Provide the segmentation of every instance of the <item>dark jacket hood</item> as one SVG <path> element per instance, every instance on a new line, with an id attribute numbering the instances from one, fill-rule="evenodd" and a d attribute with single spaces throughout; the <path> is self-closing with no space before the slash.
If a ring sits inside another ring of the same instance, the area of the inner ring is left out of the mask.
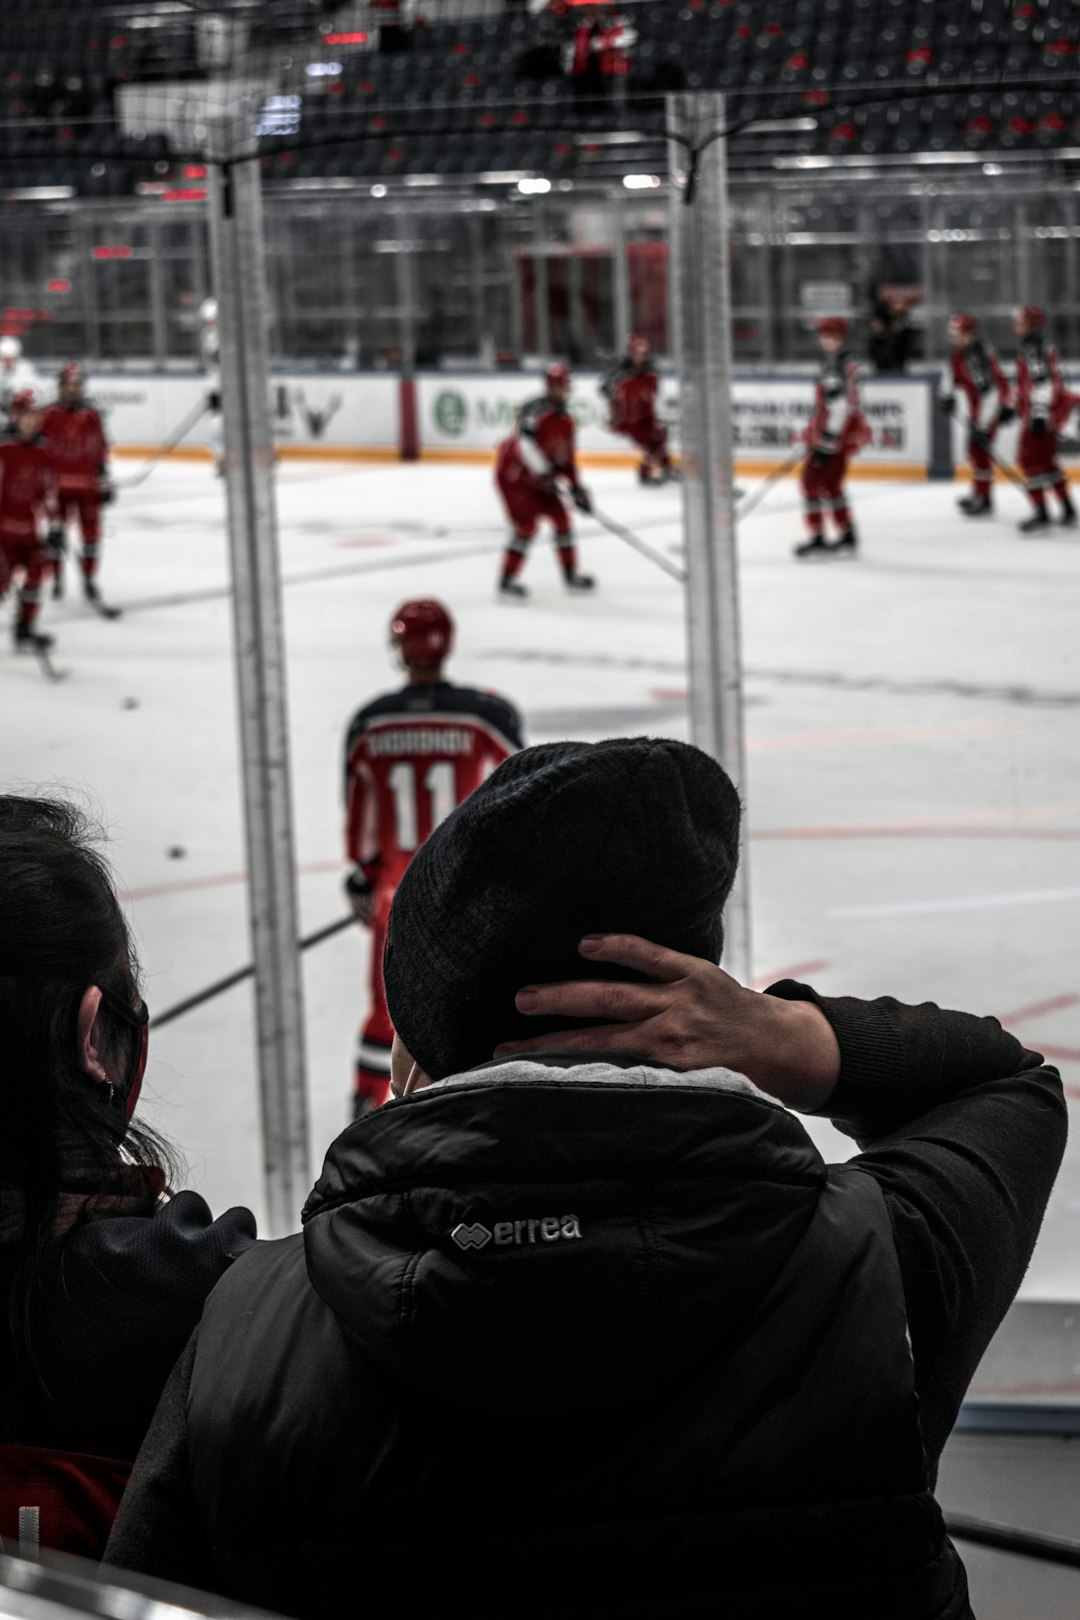
<path id="1" fill-rule="evenodd" d="M 313 1287 L 363 1354 L 397 1381 L 459 1403 L 510 1411 L 527 1389 L 533 1409 L 608 1411 L 655 1393 L 656 1381 L 684 1379 L 744 1335 L 810 1223 L 826 1178 L 825 1164 L 799 1121 L 743 1078 L 723 1069 L 688 1073 L 598 1060 L 566 1068 L 516 1060 L 452 1078 L 385 1106 L 349 1127 L 332 1145 L 303 1215 L 307 1270 Z"/>

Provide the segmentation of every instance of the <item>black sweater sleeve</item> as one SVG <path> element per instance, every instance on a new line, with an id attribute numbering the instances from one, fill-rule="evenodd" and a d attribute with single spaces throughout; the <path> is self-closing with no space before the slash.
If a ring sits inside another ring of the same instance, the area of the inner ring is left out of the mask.
<path id="1" fill-rule="evenodd" d="M 210 1544 L 198 1515 L 189 1477 L 186 1406 L 199 1335 L 196 1330 L 167 1382 L 128 1483 L 104 1553 L 104 1565 L 148 1575 L 205 1591 L 214 1589 L 216 1578 Z"/>
<path id="2" fill-rule="evenodd" d="M 1029 1263 L 1065 1146 L 1068 1115 L 1059 1074 L 991 1019 L 943 1010 L 932 1004 L 907 1006 L 887 997 L 871 1001 L 820 996 L 808 987 L 783 980 L 768 992 L 786 999 L 810 1000 L 821 1008 L 836 1034 L 841 1054 L 840 1079 L 823 1113 L 863 1150 L 850 1162 L 874 1177 L 883 1189 L 894 1231 L 905 1296 L 925 1442 L 933 1470 L 977 1365 L 1015 1295 Z"/>

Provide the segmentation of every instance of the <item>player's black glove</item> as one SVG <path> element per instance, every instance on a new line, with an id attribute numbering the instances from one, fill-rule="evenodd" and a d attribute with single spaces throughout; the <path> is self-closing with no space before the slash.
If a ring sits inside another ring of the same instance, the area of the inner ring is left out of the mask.
<path id="1" fill-rule="evenodd" d="M 221 395 L 219 390 L 215 389 L 207 393 L 206 401 L 209 411 L 216 414 L 220 413 L 222 408 L 221 401 Z"/>
<path id="2" fill-rule="evenodd" d="M 972 427 L 969 433 L 969 437 L 971 445 L 982 450 L 989 450 L 991 442 L 990 433 L 982 428 Z"/>
<path id="3" fill-rule="evenodd" d="M 114 500 L 115 492 L 110 480 L 107 468 L 101 467 L 98 472 L 97 495 L 98 500 L 101 505 L 107 505 Z"/>
<path id="4" fill-rule="evenodd" d="M 833 451 L 821 445 L 814 447 L 810 454 L 810 461 L 811 465 L 820 468 L 825 466 L 832 457 Z"/>
<path id="5" fill-rule="evenodd" d="M 354 916 L 358 922 L 370 927 L 374 913 L 374 887 L 359 866 L 346 876 L 344 887 L 351 905 Z"/>
<path id="6" fill-rule="evenodd" d="M 44 547 L 47 559 L 51 562 L 59 562 L 64 555 L 66 538 L 64 528 L 54 523 L 48 528 L 45 538 Z"/>
<path id="7" fill-rule="evenodd" d="M 999 426 L 1006 425 L 1014 420 L 1016 416 L 1015 408 L 1011 405 L 1003 405 L 999 411 L 997 421 Z"/>
<path id="8" fill-rule="evenodd" d="M 1046 434 L 1048 430 L 1048 425 L 1045 417 L 1034 417 L 1030 425 L 1032 433 L 1038 436 L 1042 436 Z"/>
<path id="9" fill-rule="evenodd" d="M 580 511 L 587 514 L 592 513 L 592 500 L 588 491 L 584 486 L 574 485 L 572 491 L 572 497 L 575 507 Z"/>
<path id="10" fill-rule="evenodd" d="M 950 395 L 948 396 L 938 396 L 938 401 L 939 407 L 946 415 L 950 416 L 954 413 L 955 407 L 955 397 Z"/>

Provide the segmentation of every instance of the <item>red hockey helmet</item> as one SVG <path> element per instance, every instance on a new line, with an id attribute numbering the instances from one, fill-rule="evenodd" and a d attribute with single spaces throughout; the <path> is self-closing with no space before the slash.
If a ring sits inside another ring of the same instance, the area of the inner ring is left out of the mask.
<path id="1" fill-rule="evenodd" d="M 958 312 L 949 317 L 948 328 L 950 336 L 958 336 L 973 337 L 977 330 L 977 320 L 971 315 L 964 312 Z"/>
<path id="2" fill-rule="evenodd" d="M 34 390 L 29 388 L 21 390 L 12 397 L 9 408 L 11 415 L 18 415 L 40 409 Z"/>
<path id="3" fill-rule="evenodd" d="M 569 368 L 562 362 L 550 365 L 545 374 L 545 383 L 549 390 L 555 387 L 563 389 L 568 393 L 571 386 L 571 378 Z"/>
<path id="4" fill-rule="evenodd" d="M 1040 306 L 1026 305 L 1017 310 L 1016 315 L 1017 320 L 1021 322 L 1031 331 L 1041 331 L 1045 324 L 1046 314 L 1045 309 Z"/>
<path id="5" fill-rule="evenodd" d="M 632 358 L 644 358 L 648 356 L 651 350 L 651 345 L 649 339 L 641 334 L 634 333 L 628 338 L 627 351 Z"/>
<path id="6" fill-rule="evenodd" d="M 831 316 L 816 321 L 816 329 L 819 336 L 831 336 L 843 339 L 848 333 L 848 324 L 845 318 L 838 316 Z"/>
<path id="7" fill-rule="evenodd" d="M 413 599 L 402 604 L 392 618 L 390 626 L 391 647 L 396 650 L 404 664 L 431 667 L 441 664 L 451 651 L 454 633 L 453 619 L 442 603 L 434 599 Z"/>

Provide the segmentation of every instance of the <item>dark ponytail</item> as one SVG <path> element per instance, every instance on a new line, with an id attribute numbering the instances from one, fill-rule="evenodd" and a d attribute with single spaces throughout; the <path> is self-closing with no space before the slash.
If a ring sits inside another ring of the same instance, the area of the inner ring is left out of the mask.
<path id="1" fill-rule="evenodd" d="M 164 1179 L 175 1181 L 179 1172 L 174 1153 L 150 1131 L 127 1122 L 123 1108 L 110 1099 L 110 1088 L 88 1076 L 81 1067 L 77 1027 L 79 1005 L 88 986 L 97 985 L 133 1007 L 139 1002 L 138 967 L 128 929 L 105 862 L 93 847 L 96 832 L 72 804 L 56 801 L 0 795 L 0 1195 L 0 1250 L 9 1282 L 7 1306 L 10 1352 L 24 1371 L 34 1371 L 33 1314 L 41 1250 L 74 1220 L 105 1215 L 123 1199 L 123 1213 L 152 1213 Z M 107 1058 L 121 1059 L 130 1049 L 130 1029 L 103 1003 L 97 1019 Z"/>

